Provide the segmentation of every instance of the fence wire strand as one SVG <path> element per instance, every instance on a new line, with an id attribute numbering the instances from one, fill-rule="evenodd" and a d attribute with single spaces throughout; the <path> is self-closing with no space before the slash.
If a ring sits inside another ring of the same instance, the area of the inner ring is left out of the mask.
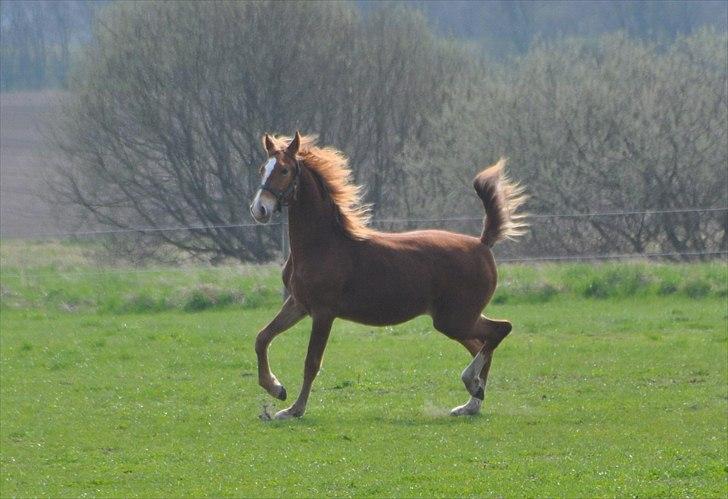
<path id="1" fill-rule="evenodd" d="M 537 257 L 511 258 L 496 258 L 496 263 L 527 263 L 534 262 L 579 261 L 622 259 L 632 259 L 636 260 L 645 259 L 688 256 L 692 257 L 705 256 L 721 256 L 728 257 L 728 251 L 696 251 L 690 252 L 639 253 L 623 254 L 588 255 L 561 255 Z M 242 269 L 238 266 L 221 266 L 217 267 L 176 267 L 149 269 L 109 269 L 101 271 L 63 271 L 53 272 L 49 271 L 33 272 L 24 272 L 9 274 L 0 271 L 0 278 L 21 278 L 51 276 L 73 277 L 112 274 L 122 275 L 127 274 L 150 274 L 219 271 L 238 272 Z M 259 269 L 266 267 L 279 268 L 279 264 L 270 263 L 258 265 L 254 268 Z"/>
<path id="2" fill-rule="evenodd" d="M 727 257 L 728 251 L 722 250 L 711 251 L 660 252 L 646 253 L 590 254 L 582 255 L 555 255 L 509 258 L 496 258 L 498 263 L 559 262 L 572 261 L 585 261 L 691 257 Z M 130 233 L 139 233 L 190 230 L 207 230 L 211 229 L 280 227 L 285 230 L 285 220 L 264 224 L 255 223 L 165 227 L 141 227 L 50 233 L 38 233 L 20 237 L 20 239 L 76 237 Z M 10 274 L 0 271 L 1 278 L 38 277 L 46 275 L 77 276 L 113 274 L 139 274 L 219 271 L 226 270 L 232 272 L 240 272 L 241 266 L 220 266 L 218 267 L 177 267 L 146 269 L 123 268 L 94 271 L 21 272 Z M 542 214 L 528 215 L 529 219 L 578 218 L 588 218 L 610 216 L 625 216 L 717 212 L 728 212 L 728 207 L 708 207 L 706 208 L 682 208 L 659 210 L 639 210 L 561 214 Z M 468 222 L 482 221 L 482 217 L 450 217 L 448 218 L 401 218 L 383 219 L 372 221 L 372 225 L 447 222 L 459 221 Z"/>
<path id="3" fill-rule="evenodd" d="M 640 259 L 677 257 L 690 256 L 713 256 L 728 255 L 728 251 L 693 251 L 691 252 L 667 252 L 645 253 L 617 254 L 601 254 L 579 255 L 561 255 L 537 257 L 510 258 L 496 259 L 497 262 L 502 263 L 537 262 L 542 261 L 579 261 L 598 260 L 621 259 Z"/>
<path id="4" fill-rule="evenodd" d="M 233 228 L 260 228 L 281 226 L 285 222 L 277 221 L 265 224 L 255 223 L 222 224 L 158 227 L 135 227 L 64 232 L 36 233 L 25 234 L 17 237 L 19 239 L 81 237 L 88 236 L 107 235 L 131 233 L 148 233 L 193 230 L 203 230 Z M 723 212 L 728 212 L 728 207 L 708 207 L 706 208 L 682 208 L 659 210 L 641 210 L 602 212 L 542 214 L 527 214 L 526 219 L 590 218 L 616 216 L 652 215 L 667 214 Z M 431 222 L 478 222 L 484 219 L 480 217 L 455 217 L 433 218 L 397 218 L 372 220 L 371 225 L 401 224 Z"/>

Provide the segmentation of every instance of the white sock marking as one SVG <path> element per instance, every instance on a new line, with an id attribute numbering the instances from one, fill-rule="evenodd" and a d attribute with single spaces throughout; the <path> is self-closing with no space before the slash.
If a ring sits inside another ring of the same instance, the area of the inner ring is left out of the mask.
<path id="1" fill-rule="evenodd" d="M 466 404 L 456 407 L 451 411 L 451 415 L 455 416 L 466 415 L 473 415 L 479 413 L 481 408 L 482 402 L 481 400 L 471 396 L 469 400 Z"/>
<path id="2" fill-rule="evenodd" d="M 467 379 L 471 380 L 474 378 L 479 377 L 481 371 L 485 364 L 485 359 L 481 351 L 473 359 L 469 365 L 466 368 L 462 374 L 463 379 Z"/>

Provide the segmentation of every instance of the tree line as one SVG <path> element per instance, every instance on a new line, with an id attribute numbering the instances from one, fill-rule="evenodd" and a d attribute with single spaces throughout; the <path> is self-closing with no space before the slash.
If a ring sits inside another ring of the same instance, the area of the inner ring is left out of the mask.
<path id="1" fill-rule="evenodd" d="M 724 2 L 709 0 L 615 0 L 611 1 L 593 0 L 494 0 L 484 1 L 462 0 L 404 0 L 402 1 L 425 12 L 441 33 L 472 41 L 484 47 L 491 58 L 502 59 L 512 55 L 521 55 L 527 52 L 536 41 L 546 41 L 565 36 L 591 37 L 621 31 L 632 37 L 659 43 L 669 43 L 678 36 L 691 34 L 705 26 L 711 26 L 720 31 L 728 29 L 728 8 Z M 359 3 L 364 8 L 376 8 L 376 2 L 363 1 Z"/>
<path id="2" fill-rule="evenodd" d="M 706 29 L 666 44 L 636 39 L 626 33 L 543 42 L 507 62 L 492 62 L 479 47 L 437 34 L 420 11 L 390 3 L 364 12 L 347 3 L 291 2 L 159 2 L 112 4 L 104 10 L 70 83 L 72 92 L 54 129 L 54 139 L 64 159 L 52 184 L 58 198 L 94 222 L 115 228 L 188 226 L 201 228 L 185 231 L 159 231 L 114 238 L 110 245 L 126 254 L 163 257 L 172 247 L 205 259 L 268 260 L 278 253 L 281 239 L 276 231 L 224 226 L 250 223 L 247 205 L 258 184 L 257 168 L 264 158 L 259 138 L 264 131 L 314 133 L 349 156 L 357 181 L 366 185 L 375 219 L 482 216 L 482 210 L 469 185 L 474 174 L 503 155 L 510 157 L 511 175 L 525 183 L 531 196 L 528 208 L 533 214 L 695 206 L 726 206 L 727 117 L 726 82 L 726 34 Z M 526 244 L 503 248 L 513 254 L 597 252 L 694 251 L 727 247 L 728 214 L 718 213 L 534 221 Z M 450 228 L 478 231 L 475 224 Z"/>
<path id="3" fill-rule="evenodd" d="M 105 0 L 94 1 L 84 0 L 4 0 L 0 6 L 0 86 L 1 91 L 65 87 L 74 56 L 80 48 L 88 43 L 93 15 L 97 9 L 105 4 Z"/>
<path id="4" fill-rule="evenodd" d="M 640 39 L 668 43 L 680 35 L 690 34 L 707 25 L 721 31 L 728 29 L 728 11 L 725 3 L 717 0 L 578 0 L 396 0 L 388 3 L 416 9 L 424 13 L 439 33 L 472 43 L 485 49 L 489 58 L 501 60 L 511 55 L 526 53 L 535 41 L 567 36 L 593 36 L 620 30 Z M 0 62 L 0 89 L 7 90 L 50 88 L 65 88 L 69 71 L 82 47 L 90 42 L 94 14 L 112 0 L 4 0 L 0 5 L 0 37 L 3 41 Z M 366 14 L 381 7 L 382 1 L 357 0 L 353 3 L 362 13 Z"/>

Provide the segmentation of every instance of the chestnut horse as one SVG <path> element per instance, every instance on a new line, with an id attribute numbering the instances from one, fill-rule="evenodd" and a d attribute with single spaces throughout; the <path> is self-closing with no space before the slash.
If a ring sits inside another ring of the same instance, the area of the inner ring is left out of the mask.
<path id="1" fill-rule="evenodd" d="M 454 415 L 473 415 L 480 411 L 493 352 L 511 330 L 511 322 L 486 318 L 481 313 L 496 288 L 497 273 L 491 246 L 501 239 L 521 235 L 525 226 L 514 212 L 524 202 L 523 190 L 503 175 L 504 160 L 478 174 L 474 181 L 475 190 L 482 201 L 487 215 L 480 238 L 438 230 L 427 230 L 399 233 L 384 233 L 368 228 L 368 211 L 360 201 L 360 188 L 352 184 L 346 159 L 338 150 L 316 147 L 314 137 L 296 134 L 295 138 L 264 136 L 263 141 L 268 159 L 261 168 L 262 183 L 249 209 L 256 222 L 267 223 L 275 210 L 288 205 L 290 252 L 283 271 L 283 281 L 290 294 L 275 318 L 258 334 L 255 344 L 258 361 L 259 384 L 273 397 L 286 400 L 286 390 L 270 370 L 267 352 L 271 340 L 309 314 L 312 318 L 312 328 L 305 363 L 304 378 L 300 394 L 292 406 L 275 414 L 276 420 L 303 416 L 314 379 L 318 373 L 333 321 L 338 317 L 365 324 L 381 326 L 401 323 L 423 314 L 432 316 L 434 328 L 462 344 L 474 358 L 460 376 L 470 396 L 470 401 L 450 411 Z"/>

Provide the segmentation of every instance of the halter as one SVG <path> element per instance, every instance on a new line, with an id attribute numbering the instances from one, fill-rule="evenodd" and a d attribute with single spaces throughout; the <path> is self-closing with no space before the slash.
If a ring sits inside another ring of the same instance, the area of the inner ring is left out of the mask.
<path id="1" fill-rule="evenodd" d="M 276 210 L 280 212 L 282 207 L 288 206 L 292 193 L 295 199 L 295 192 L 298 186 L 301 168 L 298 160 L 294 158 L 295 164 L 294 162 L 295 169 L 293 178 L 286 189 L 282 190 L 277 190 L 269 187 L 270 176 L 259 188 L 259 190 L 268 192 L 274 196 L 277 202 Z"/>

